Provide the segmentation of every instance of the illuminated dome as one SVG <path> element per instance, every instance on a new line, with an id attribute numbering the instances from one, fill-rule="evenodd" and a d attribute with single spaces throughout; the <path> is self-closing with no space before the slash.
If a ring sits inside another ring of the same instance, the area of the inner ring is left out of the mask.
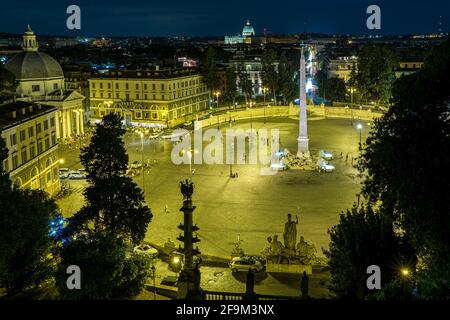
<path id="1" fill-rule="evenodd" d="M 254 28 L 251 25 L 249 20 L 247 20 L 247 22 L 243 29 L 242 34 L 244 36 L 254 36 L 255 34 Z"/>
<path id="2" fill-rule="evenodd" d="M 23 51 L 10 59 L 6 65 L 6 69 L 13 73 L 18 81 L 22 80 L 35 79 L 64 78 L 64 75 L 61 66 L 57 61 L 48 55 L 42 52 L 38 52 L 38 44 L 35 36 L 29 25 L 28 28 L 24 35 L 23 46 Z"/>
<path id="3" fill-rule="evenodd" d="M 23 36 L 23 41 L 22 45 L 23 51 L 12 57 L 4 67 L 14 74 L 18 84 L 16 92 L 19 96 L 43 96 L 57 92 L 64 88 L 64 73 L 59 63 L 50 56 L 45 53 L 38 51 L 38 43 L 35 35 L 29 25 Z"/>

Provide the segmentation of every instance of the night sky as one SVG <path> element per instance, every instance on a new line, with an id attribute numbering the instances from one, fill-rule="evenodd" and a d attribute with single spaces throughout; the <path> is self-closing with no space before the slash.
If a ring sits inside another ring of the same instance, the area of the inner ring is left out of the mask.
<path id="1" fill-rule="evenodd" d="M 444 32 L 449 30 L 450 0 L 415 0 L 383 1 L 349 0 L 289 0 L 190 0 L 110 0 L 106 1 L 82 0 L 15 0 L 2 2 L 0 6 L 0 32 L 22 33 L 28 22 L 38 35 L 106 36 L 208 36 L 232 35 L 240 32 L 247 19 L 251 21 L 257 34 L 262 34 L 265 27 L 269 33 L 282 34 L 308 32 L 335 34 L 390 34 L 437 33 L 441 14 Z M 380 31 L 371 31 L 366 28 L 366 7 L 374 3 L 381 7 L 382 22 Z M 67 30 L 66 25 L 66 7 L 72 4 L 80 5 L 82 18 L 80 31 Z"/>

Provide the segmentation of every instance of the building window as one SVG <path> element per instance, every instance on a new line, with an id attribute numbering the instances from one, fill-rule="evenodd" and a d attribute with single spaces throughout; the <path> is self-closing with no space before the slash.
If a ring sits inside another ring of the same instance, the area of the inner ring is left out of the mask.
<path id="1" fill-rule="evenodd" d="M 116 99 L 119 99 L 119 93 L 116 93 Z"/>
<path id="2" fill-rule="evenodd" d="M 26 141 L 25 140 L 25 130 L 21 130 L 20 133 L 20 142 Z"/>
<path id="3" fill-rule="evenodd" d="M 164 88 L 164 84 L 161 84 L 161 89 L 163 92 Z"/>
<path id="4" fill-rule="evenodd" d="M 144 94 L 144 99 L 147 100 L 148 100 L 148 95 L 146 94 Z"/>
<path id="5" fill-rule="evenodd" d="M 13 146 L 17 144 L 17 137 L 15 133 L 11 135 L 10 138 L 10 142 L 11 146 Z"/>
<path id="6" fill-rule="evenodd" d="M 138 90 L 139 90 L 139 85 L 137 82 L 135 85 L 135 89 Z"/>
<path id="7" fill-rule="evenodd" d="M 100 93 L 100 98 L 103 98 L 103 92 Z"/>
<path id="8" fill-rule="evenodd" d="M 53 84 L 53 89 L 56 90 L 58 89 L 58 84 L 56 83 Z"/>
<path id="9" fill-rule="evenodd" d="M 92 84 L 92 88 L 95 89 L 95 82 L 90 83 Z"/>
<path id="10" fill-rule="evenodd" d="M 56 145 L 56 134 L 54 133 L 53 132 L 51 138 L 52 146 Z"/>
<path id="11" fill-rule="evenodd" d="M 48 136 L 45 138 L 45 150 L 48 150 L 50 147 L 50 140 Z"/>
<path id="12" fill-rule="evenodd" d="M 36 126 L 36 132 L 37 134 L 41 133 L 42 130 L 41 123 L 37 123 Z"/>
<path id="13" fill-rule="evenodd" d="M 129 84 L 127 82 L 126 84 L 126 90 L 130 89 L 129 88 Z"/>
<path id="14" fill-rule="evenodd" d="M 36 92 L 40 91 L 40 86 L 38 85 L 32 85 L 32 92 Z"/>
<path id="15" fill-rule="evenodd" d="M 55 118 L 53 117 L 51 118 L 50 119 L 50 125 L 52 128 L 55 127 Z"/>
<path id="16" fill-rule="evenodd" d="M 115 83 L 115 88 L 118 89 L 119 89 L 119 84 L 117 83 Z"/>
<path id="17" fill-rule="evenodd" d="M 126 101 L 127 101 L 131 100 L 129 98 L 129 94 L 127 92 L 126 97 Z"/>
<path id="18" fill-rule="evenodd" d="M 41 138 L 38 142 L 38 154 L 41 154 L 43 151 L 43 147 L 42 140 Z"/>
<path id="19" fill-rule="evenodd" d="M 100 89 L 103 89 L 103 84 L 104 83 L 100 82 Z"/>
<path id="20" fill-rule="evenodd" d="M 111 93 L 108 93 L 108 98 L 111 98 Z"/>
<path id="21" fill-rule="evenodd" d="M 18 166 L 18 157 L 17 152 L 13 154 L 12 157 L 12 164 L 13 170 L 17 168 Z"/>
<path id="22" fill-rule="evenodd" d="M 111 83 L 108 83 L 108 89 L 111 89 Z"/>
<path id="23" fill-rule="evenodd" d="M 29 127 L 28 130 L 28 134 L 29 138 L 33 137 L 34 135 L 34 128 L 33 127 Z"/>
<path id="24" fill-rule="evenodd" d="M 29 148 L 30 158 L 31 159 L 33 159 L 34 158 L 36 154 L 35 153 L 35 145 L 33 144 L 31 144 Z"/>
<path id="25" fill-rule="evenodd" d="M 26 148 L 22 148 L 21 152 L 21 156 L 22 164 L 28 161 L 27 156 L 27 150 Z"/>
<path id="26" fill-rule="evenodd" d="M 165 98 L 163 94 L 161 97 L 161 100 L 164 100 Z"/>
<path id="27" fill-rule="evenodd" d="M 48 120 L 45 120 L 44 123 L 44 130 L 48 130 Z"/>
<path id="28" fill-rule="evenodd" d="M 153 100 L 156 100 L 156 96 L 157 95 L 153 94 Z"/>
<path id="29" fill-rule="evenodd" d="M 152 84 L 152 89 L 155 90 L 156 90 L 156 85 L 154 84 Z"/>
<path id="30" fill-rule="evenodd" d="M 92 97 L 95 98 L 96 96 L 95 92 L 92 92 Z"/>
<path id="31" fill-rule="evenodd" d="M 136 100 L 139 100 L 139 94 L 136 94 Z"/>
<path id="32" fill-rule="evenodd" d="M 147 84 L 145 82 L 144 86 L 144 90 L 147 90 Z"/>

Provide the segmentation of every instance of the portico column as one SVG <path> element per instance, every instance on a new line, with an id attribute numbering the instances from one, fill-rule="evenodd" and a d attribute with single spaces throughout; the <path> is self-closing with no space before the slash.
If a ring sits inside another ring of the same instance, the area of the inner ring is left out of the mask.
<path id="1" fill-rule="evenodd" d="M 70 136 L 72 135 L 72 125 L 71 121 L 72 119 L 71 112 L 72 112 L 71 110 L 67 110 L 66 113 L 67 129 L 67 135 Z"/>
<path id="2" fill-rule="evenodd" d="M 56 111 L 58 112 L 55 112 L 55 121 L 56 133 L 56 137 L 59 138 L 60 138 L 60 128 L 59 115 L 60 111 Z"/>
<path id="3" fill-rule="evenodd" d="M 61 118 L 62 122 L 61 120 L 62 130 L 62 138 L 66 138 L 67 136 L 67 132 L 66 121 L 67 123 L 66 116 L 66 112 L 67 111 L 63 110 L 61 112 Z"/>
<path id="4" fill-rule="evenodd" d="M 76 134 L 79 135 L 80 133 L 80 121 L 79 112 L 78 110 L 74 110 L 76 121 Z"/>
<path id="5" fill-rule="evenodd" d="M 83 118 L 84 114 L 83 109 L 80 109 L 79 113 L 80 133 L 83 134 L 84 134 L 84 116 Z"/>

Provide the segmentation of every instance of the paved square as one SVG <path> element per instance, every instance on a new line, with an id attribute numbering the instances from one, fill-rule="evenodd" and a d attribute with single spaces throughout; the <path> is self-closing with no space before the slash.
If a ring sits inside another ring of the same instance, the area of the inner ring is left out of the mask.
<path id="1" fill-rule="evenodd" d="M 276 234 L 281 238 L 288 212 L 299 216 L 298 235 L 303 235 L 307 241 L 315 244 L 319 254 L 323 254 L 320 248 L 328 246 L 329 240 L 327 229 L 338 222 L 338 216 L 341 211 L 351 207 L 360 189 L 360 182 L 356 171 L 351 164 L 352 157 L 356 157 L 358 153 L 359 134 L 355 122 L 351 125 L 350 120 L 311 118 L 308 122 L 308 128 L 311 154 L 316 157 L 321 149 L 332 151 L 336 159 L 331 162 L 337 167 L 334 173 L 322 173 L 307 171 L 289 170 L 270 176 L 259 174 L 260 165 L 233 165 L 233 171 L 238 172 L 238 178 L 229 178 L 229 165 L 191 165 L 196 174 L 192 178 L 195 184 L 194 203 L 197 207 L 194 213 L 194 221 L 200 228 L 198 235 L 201 240 L 199 247 L 203 253 L 222 255 L 229 255 L 238 236 L 243 240 L 242 246 L 245 252 L 251 254 L 260 252 L 265 244 L 267 236 Z M 173 242 L 180 232 L 176 227 L 182 220 L 182 215 L 179 211 L 182 201 L 178 182 L 189 177 L 189 165 L 174 165 L 169 158 L 173 143 L 169 141 L 144 139 L 144 158 L 146 162 L 149 158 L 153 166 L 145 172 L 145 198 L 152 210 L 154 216 L 146 235 L 146 240 L 160 244 L 164 243 L 169 237 Z M 296 153 L 298 129 L 298 120 L 287 118 L 270 118 L 264 124 L 262 119 L 253 119 L 252 124 L 253 128 L 279 129 L 281 147 Z M 57 201 L 66 216 L 70 216 L 82 206 L 83 198 L 81 194 L 85 181 L 68 181 L 75 192 Z M 130 158 L 130 162 L 142 159 L 141 148 L 141 137 L 137 134 L 127 134 L 125 141 Z M 60 156 L 66 161 L 64 166 L 74 169 L 80 168 L 78 146 L 62 146 Z M 237 121 L 232 128 L 250 129 L 250 121 Z M 367 135 L 369 127 L 368 121 L 360 121 L 365 125 L 362 132 L 363 142 Z M 135 177 L 135 181 L 142 187 L 142 174 Z M 165 204 L 169 207 L 169 212 L 164 211 Z M 221 127 L 224 132 L 228 124 Z"/>

